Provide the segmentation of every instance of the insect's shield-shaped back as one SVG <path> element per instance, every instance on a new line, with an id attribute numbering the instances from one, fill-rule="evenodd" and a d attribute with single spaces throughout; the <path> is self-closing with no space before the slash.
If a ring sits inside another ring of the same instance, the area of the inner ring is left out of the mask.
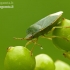
<path id="1" fill-rule="evenodd" d="M 56 21 L 58 21 L 58 20 L 61 16 L 63 12 L 64 11 L 61 11 L 54 13 L 47 16 L 43 18 L 29 27 L 27 30 L 27 36 L 24 38 L 29 38 L 30 37 L 38 34 L 39 32 L 41 36 L 41 32 L 45 32 L 43 31 L 48 28 L 50 25 L 51 27 L 47 32 L 53 27 Z M 56 24 L 57 24 L 57 23 L 56 22 Z M 53 25 L 53 26 L 52 27 L 52 25 Z"/>

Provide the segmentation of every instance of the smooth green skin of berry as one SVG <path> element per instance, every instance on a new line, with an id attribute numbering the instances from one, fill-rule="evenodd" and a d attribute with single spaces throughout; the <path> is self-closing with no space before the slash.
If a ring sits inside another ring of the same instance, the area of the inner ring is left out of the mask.
<path id="1" fill-rule="evenodd" d="M 35 70 L 55 70 L 55 66 L 53 60 L 51 59 L 52 58 L 45 54 L 40 54 L 35 57 L 36 61 L 36 65 Z"/>
<path id="2" fill-rule="evenodd" d="M 30 51 L 26 48 L 22 46 L 17 46 L 13 47 L 9 47 L 6 55 L 4 64 L 5 68 L 5 70 L 34 70 L 35 66 L 35 59 L 32 55 L 31 57 Z"/>
<path id="3" fill-rule="evenodd" d="M 70 26 L 70 20 L 67 19 L 63 19 L 62 22 L 60 23 L 59 27 L 62 27 L 62 28 L 55 28 L 53 32 L 53 36 L 58 36 L 61 37 L 61 38 L 56 37 L 51 40 L 52 40 L 55 46 L 58 47 L 59 49 L 65 50 L 65 51 L 70 51 L 70 27 L 69 28 L 66 28 L 67 27 Z M 66 39 L 63 39 L 62 37 L 66 38 Z M 67 40 L 68 39 L 68 40 Z"/>
<path id="4" fill-rule="evenodd" d="M 60 60 L 59 60 L 55 62 L 55 70 L 70 70 L 70 65 L 69 65 L 66 63 Z"/>

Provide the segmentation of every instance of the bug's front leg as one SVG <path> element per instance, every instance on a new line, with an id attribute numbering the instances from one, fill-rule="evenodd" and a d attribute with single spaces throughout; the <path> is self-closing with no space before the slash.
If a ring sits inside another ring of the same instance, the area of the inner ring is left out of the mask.
<path id="1" fill-rule="evenodd" d="M 35 44 L 31 49 L 30 53 L 31 55 L 31 57 L 35 46 Z"/>
<path id="2" fill-rule="evenodd" d="M 35 45 L 37 45 L 41 47 L 41 49 L 43 49 L 42 45 L 41 45 L 37 43 L 38 39 L 38 38 L 35 39 L 30 41 L 34 43 L 34 45 L 31 50 L 31 56 L 34 49 Z"/>
<path id="3" fill-rule="evenodd" d="M 41 48 L 42 49 L 43 49 L 42 45 L 38 43 L 37 44 L 38 38 L 37 38 L 34 40 L 31 41 L 36 45 L 40 46 Z"/>
<path id="4" fill-rule="evenodd" d="M 32 40 L 29 40 L 25 45 L 25 47 L 31 43 L 32 43 Z"/>

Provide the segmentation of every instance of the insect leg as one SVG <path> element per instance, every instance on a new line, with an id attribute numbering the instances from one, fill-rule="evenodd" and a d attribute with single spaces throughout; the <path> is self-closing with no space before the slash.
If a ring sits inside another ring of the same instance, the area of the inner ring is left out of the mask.
<path id="1" fill-rule="evenodd" d="M 30 53 L 32 57 L 32 52 L 33 52 L 35 45 L 34 45 L 31 50 Z"/>
<path id="2" fill-rule="evenodd" d="M 41 49 L 43 49 L 42 45 L 41 45 L 36 42 L 34 43 L 39 46 L 40 46 Z"/>
<path id="3" fill-rule="evenodd" d="M 25 48 L 28 44 L 32 43 L 32 40 L 29 41 L 25 44 Z"/>
<path id="4" fill-rule="evenodd" d="M 56 26 L 52 28 L 51 31 L 51 32 L 56 28 L 62 28 L 64 27 Z"/>
<path id="5" fill-rule="evenodd" d="M 52 28 L 51 31 L 51 32 L 56 28 L 70 28 L 70 26 L 60 27 L 62 26 L 56 26 Z"/>
<path id="6" fill-rule="evenodd" d="M 55 28 L 63 28 L 59 26 L 57 26 L 53 27 L 48 33 L 47 31 L 47 34 L 52 33 Z"/>
<path id="7" fill-rule="evenodd" d="M 67 40 L 65 41 L 69 41 L 67 38 L 58 36 L 50 36 L 51 40 L 53 39 L 51 38 L 61 38 Z"/>
<path id="8" fill-rule="evenodd" d="M 56 36 L 52 36 L 46 37 L 48 36 L 43 36 L 43 37 L 48 39 L 51 40 L 53 39 L 51 38 L 61 38 L 67 40 L 65 41 L 70 41 L 70 40 L 69 40 L 65 37 Z"/>
<path id="9" fill-rule="evenodd" d="M 32 52 L 33 52 L 35 45 L 37 45 L 41 47 L 42 50 L 44 48 L 39 44 L 37 42 L 38 39 L 34 39 L 36 40 L 32 40 L 30 41 L 34 43 L 34 45 L 31 50 L 31 55 L 32 57 Z"/>
<path id="10" fill-rule="evenodd" d="M 70 40 L 69 40 L 65 37 L 55 36 L 51 36 L 51 38 L 61 38 L 67 40 L 65 41 L 70 41 Z"/>
<path id="11" fill-rule="evenodd" d="M 59 26 L 55 26 L 57 27 L 53 27 L 52 30 L 52 31 L 56 28 L 70 28 L 70 26 L 61 27 Z M 56 37 L 66 39 L 64 40 L 70 41 L 70 40 L 69 40 L 65 37 L 56 36 L 52 36 L 52 38 Z"/>
<path id="12" fill-rule="evenodd" d="M 50 37 L 48 37 L 44 35 L 41 37 L 51 40 L 53 39 Z"/>
<path id="13" fill-rule="evenodd" d="M 32 42 L 36 45 L 40 46 L 41 48 L 42 49 L 43 49 L 42 45 L 41 45 L 37 43 L 38 39 L 37 37 L 34 41 L 33 39 Z"/>

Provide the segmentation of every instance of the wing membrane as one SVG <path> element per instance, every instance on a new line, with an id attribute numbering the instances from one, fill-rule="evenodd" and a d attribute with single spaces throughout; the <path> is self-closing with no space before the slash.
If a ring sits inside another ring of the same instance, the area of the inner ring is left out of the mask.
<path id="1" fill-rule="evenodd" d="M 49 15 L 44 18 L 43 18 L 29 27 L 27 30 L 27 34 L 31 34 L 32 32 L 32 36 L 33 35 L 37 33 L 43 29 L 44 29 L 51 25 L 57 20 L 59 19 L 57 18 L 60 18 L 63 12 L 61 11 L 54 13 Z"/>

